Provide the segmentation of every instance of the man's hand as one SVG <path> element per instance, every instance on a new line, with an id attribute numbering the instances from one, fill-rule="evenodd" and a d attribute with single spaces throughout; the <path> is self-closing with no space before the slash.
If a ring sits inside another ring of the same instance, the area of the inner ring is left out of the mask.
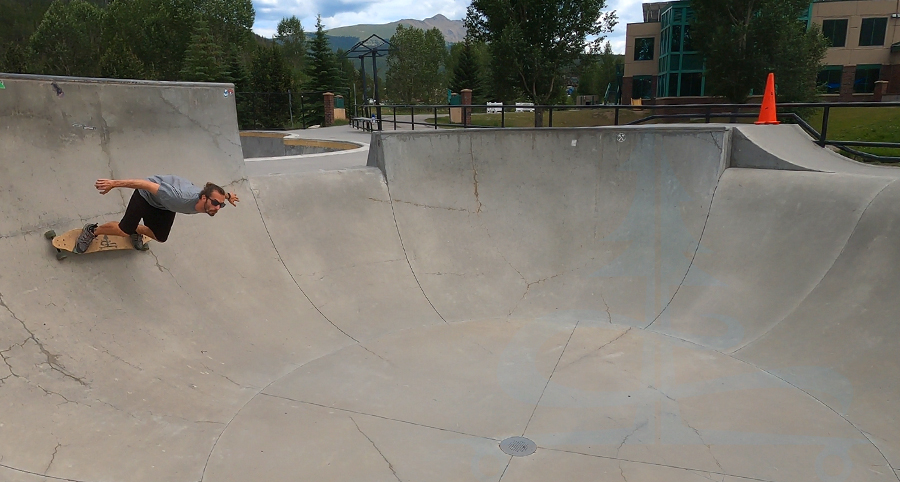
<path id="1" fill-rule="evenodd" d="M 236 204 L 240 201 L 238 196 L 236 194 L 232 193 L 227 193 L 226 196 L 226 200 L 230 202 L 232 206 L 236 206 Z"/>
<path id="2" fill-rule="evenodd" d="M 95 183 L 95 188 L 103 195 L 107 194 L 110 191 L 117 186 L 116 181 L 107 179 L 98 179 Z"/>

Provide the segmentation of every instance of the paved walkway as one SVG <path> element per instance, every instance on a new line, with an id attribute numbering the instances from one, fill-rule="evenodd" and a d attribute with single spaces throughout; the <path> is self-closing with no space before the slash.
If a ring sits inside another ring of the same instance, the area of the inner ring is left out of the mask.
<path id="1" fill-rule="evenodd" d="M 292 130 L 287 132 L 292 135 L 305 139 L 332 140 L 355 142 L 363 145 L 365 149 L 346 152 L 338 152 L 285 157 L 277 160 L 245 161 L 247 174 L 251 176 L 258 176 L 327 170 L 336 170 L 347 169 L 366 166 L 368 157 L 368 148 L 371 138 L 371 133 L 348 125 L 317 128 Z M 413 130 L 411 124 L 393 123 L 393 116 L 383 118 L 382 127 L 385 132 Z M 416 115 L 415 120 L 419 123 L 424 123 L 432 115 Z M 415 125 L 414 130 L 419 131 L 431 131 L 435 129 L 421 125 Z M 398 121 L 410 121 L 410 116 L 398 116 Z"/>

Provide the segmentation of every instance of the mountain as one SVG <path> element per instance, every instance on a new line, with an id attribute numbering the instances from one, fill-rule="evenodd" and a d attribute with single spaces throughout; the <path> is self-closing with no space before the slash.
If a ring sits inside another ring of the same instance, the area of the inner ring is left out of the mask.
<path id="1" fill-rule="evenodd" d="M 351 37 L 361 40 L 375 34 L 387 40 L 395 33 L 397 26 L 401 24 L 427 30 L 435 28 L 441 31 L 448 43 L 456 43 L 464 41 L 466 31 L 462 20 L 450 20 L 439 14 L 424 20 L 405 19 L 385 24 L 363 24 L 336 28 L 325 31 L 331 37 Z"/>

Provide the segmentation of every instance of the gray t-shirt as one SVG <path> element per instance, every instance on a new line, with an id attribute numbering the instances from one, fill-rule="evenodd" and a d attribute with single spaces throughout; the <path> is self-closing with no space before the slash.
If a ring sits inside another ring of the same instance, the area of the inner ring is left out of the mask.
<path id="1" fill-rule="evenodd" d="M 186 179 L 177 176 L 169 175 L 155 175 L 148 178 L 149 181 L 159 184 L 159 188 L 156 196 L 145 190 L 139 190 L 140 195 L 152 206 L 162 209 L 178 213 L 189 214 L 197 214 L 198 212 L 195 207 L 200 195 L 202 189 L 196 186 Z"/>

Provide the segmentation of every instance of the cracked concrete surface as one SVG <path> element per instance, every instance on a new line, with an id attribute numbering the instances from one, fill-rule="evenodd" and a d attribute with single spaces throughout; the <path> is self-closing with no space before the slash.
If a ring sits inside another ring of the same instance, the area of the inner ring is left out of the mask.
<path id="1" fill-rule="evenodd" d="M 98 480 L 234 482 L 248 480 L 440 480 L 526 482 L 542 480 L 899 481 L 900 431 L 886 421 L 898 411 L 896 301 L 896 204 L 900 199 L 894 171 L 855 166 L 845 174 L 831 157 L 828 172 L 815 172 L 815 155 L 804 161 L 806 172 L 725 168 L 736 131 L 755 142 L 795 146 L 809 141 L 785 126 L 673 126 L 376 134 L 370 151 L 372 167 L 247 178 L 240 155 L 233 99 L 218 86 L 53 79 L 67 94 L 61 99 L 48 90 L 50 79 L 1 76 L 7 87 L 0 96 L 0 145 L 18 157 L 0 163 L 0 398 L 0 481 Z M 212 219 L 179 215 L 169 241 L 143 253 L 125 251 L 56 261 L 39 232 L 121 214 L 125 199 L 97 196 L 91 185 L 97 177 L 137 177 L 167 172 L 231 186 L 243 201 Z M 508 457 L 497 448 L 500 440 L 523 434 L 539 446 L 529 457 Z M 32 193 L 65 192 L 61 200 Z M 98 128 L 73 132 L 73 122 Z"/>
<path id="2" fill-rule="evenodd" d="M 372 446 L 378 453 L 382 458 L 387 465 L 389 469 L 394 476 L 398 481 L 402 482 L 396 471 L 394 467 L 374 441 L 373 441 L 369 435 L 362 431 L 357 423 L 353 418 L 354 417 L 349 417 L 356 427 L 360 434 L 361 434 L 370 442 Z"/>

